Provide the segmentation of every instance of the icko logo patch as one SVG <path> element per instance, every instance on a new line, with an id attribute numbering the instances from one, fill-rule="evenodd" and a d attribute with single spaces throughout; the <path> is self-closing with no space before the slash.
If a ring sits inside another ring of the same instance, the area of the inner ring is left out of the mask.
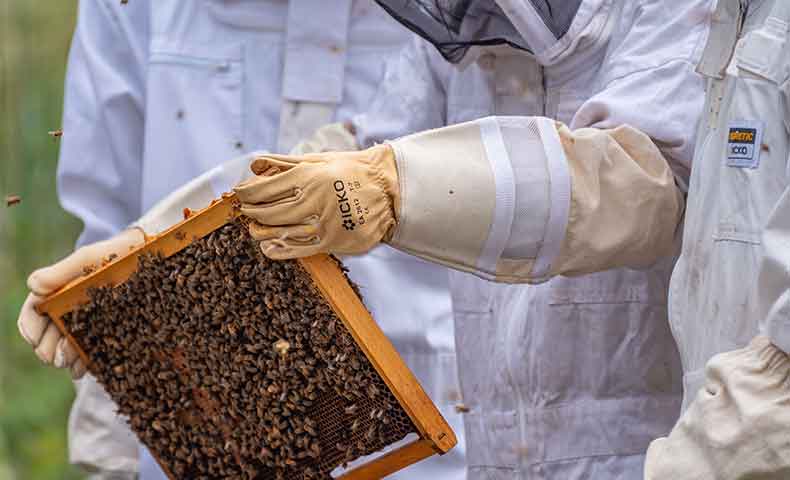
<path id="1" fill-rule="evenodd" d="M 761 122 L 757 121 L 735 121 L 730 123 L 729 127 L 727 149 L 727 165 L 731 167 L 742 168 L 758 168 L 762 142 L 763 126 Z"/>
<path id="2" fill-rule="evenodd" d="M 349 231 L 353 231 L 356 227 L 356 222 L 353 221 L 352 210 L 348 197 L 344 181 L 336 180 L 333 185 L 336 193 L 338 206 L 344 228 Z"/>

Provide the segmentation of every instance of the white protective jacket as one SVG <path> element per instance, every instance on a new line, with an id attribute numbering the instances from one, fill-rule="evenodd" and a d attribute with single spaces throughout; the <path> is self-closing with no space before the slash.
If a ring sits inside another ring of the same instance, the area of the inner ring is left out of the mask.
<path id="1" fill-rule="evenodd" d="M 790 352 L 788 249 L 788 151 L 790 58 L 788 54 L 790 5 L 783 1 L 758 1 L 720 0 L 709 41 L 699 68 L 708 85 L 708 98 L 699 129 L 699 140 L 692 172 L 684 227 L 683 250 L 674 272 L 670 295 L 671 322 L 684 366 L 685 408 L 705 382 L 705 366 L 714 355 L 744 347 L 759 333 L 765 334 L 782 350 Z"/>
<path id="2" fill-rule="evenodd" d="M 122 6 L 117 0 L 82 0 L 69 60 L 58 183 L 62 205 L 85 223 L 79 244 L 93 242 L 115 234 L 180 185 L 227 160 L 253 150 L 287 151 L 324 123 L 347 118 L 365 109 L 381 77 L 385 62 L 411 35 L 370 0 L 236 0 L 168 1 L 136 0 Z M 394 478 L 462 479 L 465 474 L 462 419 L 454 407 L 459 400 L 449 291 L 444 270 L 384 246 L 363 257 L 345 259 L 375 317 L 458 434 L 460 444 L 450 453 L 407 469 Z M 94 379 L 87 378 L 77 384 L 78 395 L 71 413 L 69 428 L 70 460 L 90 470 L 135 473 L 138 468 L 137 444 Z M 247 172 L 237 171 L 211 177 L 214 196 L 226 191 Z M 410 302 L 394 302 L 388 293 L 397 288 Z"/>
<path id="3" fill-rule="evenodd" d="M 595 205 L 596 182 L 569 185 L 573 173 L 605 163 L 609 156 L 668 158 L 680 179 L 687 177 L 693 150 L 695 125 L 703 104 L 703 83 L 693 70 L 705 40 L 711 8 L 709 0 L 556 2 L 579 6 L 558 38 L 534 15 L 537 2 L 499 1 L 523 36 L 533 53 L 507 48 L 470 50 L 478 58 L 462 71 L 448 65 L 427 42 L 416 41 L 390 70 L 369 112 L 354 119 L 363 146 L 410 132 L 469 122 L 394 140 L 401 186 L 401 218 L 392 243 L 423 257 L 475 273 L 451 273 L 457 351 L 464 405 L 470 479 L 635 479 L 641 476 L 644 453 L 651 440 L 669 431 L 681 409 L 681 367 L 668 324 L 666 304 L 671 258 L 654 262 L 674 249 L 665 247 L 639 266 L 654 265 L 637 271 L 623 268 L 573 278 L 557 277 L 535 286 L 493 283 L 480 278 L 540 282 L 555 274 L 565 235 L 577 223 L 578 206 Z M 626 206 L 639 199 L 639 184 L 630 194 L 597 210 L 600 230 L 610 231 L 629 215 Z M 597 270 L 574 258 L 566 272 Z M 581 187 L 587 186 L 592 201 L 573 204 Z M 586 223 L 591 240 L 602 237 Z M 671 244 L 675 231 L 661 233 Z M 432 199 L 453 195 L 457 202 Z M 435 205 L 449 206 L 444 212 L 431 209 Z M 669 195 L 677 211 L 677 196 Z"/>

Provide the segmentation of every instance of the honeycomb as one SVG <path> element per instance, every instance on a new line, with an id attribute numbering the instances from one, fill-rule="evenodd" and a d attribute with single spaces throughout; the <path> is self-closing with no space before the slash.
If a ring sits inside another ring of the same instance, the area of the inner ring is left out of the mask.
<path id="1" fill-rule="evenodd" d="M 138 437 L 173 477 L 195 479 L 323 479 L 339 466 L 379 450 L 417 431 L 406 413 L 297 261 L 270 261 L 261 252 L 239 219 L 194 242 L 172 257 L 140 256 L 137 271 L 121 285 L 90 290 L 90 302 L 63 317 L 64 325 L 91 360 L 90 371 L 106 389 Z"/>

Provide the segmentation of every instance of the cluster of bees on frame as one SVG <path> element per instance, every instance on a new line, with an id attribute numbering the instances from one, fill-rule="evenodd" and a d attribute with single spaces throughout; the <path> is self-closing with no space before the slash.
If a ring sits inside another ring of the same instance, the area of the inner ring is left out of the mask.
<path id="1" fill-rule="evenodd" d="M 91 302 L 63 318 L 67 328 L 92 360 L 90 369 L 118 405 L 120 413 L 127 417 L 131 427 L 174 478 L 307 479 L 330 478 L 330 472 L 362 456 L 373 453 L 417 430 L 337 316 L 314 286 L 310 277 L 296 261 L 274 262 L 263 256 L 241 221 L 236 221 L 196 241 L 170 258 L 141 256 L 138 270 L 122 285 L 90 291 Z"/>

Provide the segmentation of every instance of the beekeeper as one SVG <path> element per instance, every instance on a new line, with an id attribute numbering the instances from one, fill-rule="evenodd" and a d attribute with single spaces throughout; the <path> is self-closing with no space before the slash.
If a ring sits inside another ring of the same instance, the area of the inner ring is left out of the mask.
<path id="1" fill-rule="evenodd" d="M 387 10 L 437 46 L 417 40 L 389 71 L 369 111 L 353 119 L 361 145 L 394 139 L 357 152 L 265 157 L 253 165 L 258 176 L 236 187 L 246 213 L 259 221 L 251 230 L 272 258 L 292 258 L 320 252 L 361 253 L 383 241 L 404 251 L 459 270 L 451 275 L 459 368 L 464 404 L 470 479 L 639 479 L 649 441 L 669 432 L 681 409 L 681 367 L 667 321 L 667 289 L 683 197 L 675 182 L 687 179 L 694 147 L 694 129 L 704 101 L 704 81 L 693 72 L 706 37 L 713 2 L 681 0 L 641 3 L 623 0 L 563 1 L 431 2 L 381 0 Z M 425 132 L 398 138 L 417 129 Z"/>
<path id="2" fill-rule="evenodd" d="M 248 174 L 249 156 L 242 155 L 256 150 L 288 151 L 322 125 L 347 118 L 363 110 L 377 88 L 386 60 L 410 35 L 370 0 L 302 0 L 267 2 L 228 0 L 165 2 L 136 0 L 122 6 L 118 1 L 82 0 L 69 61 L 58 184 L 62 206 L 82 220 L 86 226 L 79 240 L 80 249 L 64 261 L 33 273 L 28 281 L 32 292 L 19 316 L 20 331 L 44 362 L 71 368 L 76 378 L 86 370 L 56 328 L 33 312 L 34 304 L 110 253 L 121 253 L 143 241 L 143 232 L 152 235 L 180 219 L 182 207 L 200 208 Z M 464 479 L 463 427 L 454 407 L 459 401 L 450 299 L 445 270 L 385 247 L 345 261 L 375 317 L 457 433 L 460 443 L 452 452 L 407 469 L 395 478 Z M 162 475 L 145 450 L 138 468 L 138 445 L 122 420 L 117 419 L 114 406 L 90 374 L 77 383 L 78 394 L 69 421 L 70 460 L 102 478 L 133 478 L 139 469 L 144 480 Z M 296 151 L 354 148 L 354 136 L 328 131 L 300 144 Z M 166 199 L 161 200 L 178 187 L 204 172 L 208 172 Z M 400 302 L 385 294 L 395 289 L 409 302 Z M 149 214 L 135 224 L 137 228 L 123 230 L 149 208 Z M 236 157 L 240 159 L 217 167 L 220 162 Z"/>

